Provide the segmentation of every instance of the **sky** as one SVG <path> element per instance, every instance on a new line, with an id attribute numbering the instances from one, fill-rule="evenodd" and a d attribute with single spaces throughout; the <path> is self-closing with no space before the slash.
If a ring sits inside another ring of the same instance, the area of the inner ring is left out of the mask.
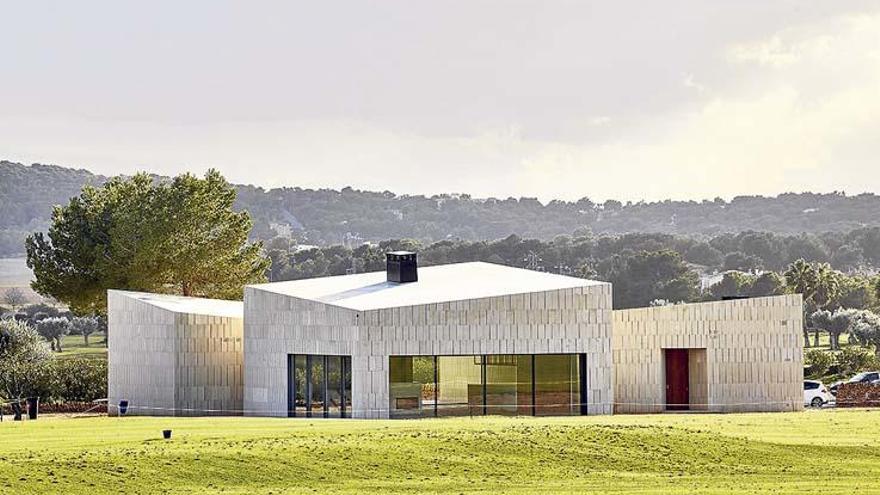
<path id="1" fill-rule="evenodd" d="M 264 2 L 189 1 L 185 2 L 27 2 L 0 0 L 0 159 L 66 165 L 108 175 L 144 170 L 167 175 L 218 168 L 230 181 L 264 186 L 345 187 L 411 194 L 467 193 L 477 197 L 537 197 L 541 199 L 645 200 L 730 198 L 737 195 L 845 191 L 851 195 L 880 189 L 880 2 L 796 0 L 627 2 L 496 1 Z"/>

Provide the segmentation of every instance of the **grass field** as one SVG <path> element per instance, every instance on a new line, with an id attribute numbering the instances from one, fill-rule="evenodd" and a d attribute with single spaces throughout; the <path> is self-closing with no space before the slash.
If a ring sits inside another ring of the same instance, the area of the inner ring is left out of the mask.
<path id="1" fill-rule="evenodd" d="M 62 338 L 62 351 L 57 357 L 68 358 L 75 357 L 93 359 L 107 359 L 107 353 L 106 338 L 103 333 L 90 335 L 89 342 L 89 346 L 85 346 L 84 340 L 81 335 L 68 335 Z"/>
<path id="2" fill-rule="evenodd" d="M 495 418 L 400 421 L 304 420 L 240 418 L 45 418 L 32 422 L 0 424 L 0 493 L 225 493 L 248 494 L 310 493 L 562 493 L 880 493 L 880 411 L 826 410 L 784 414 L 662 415 L 573 418 Z M 173 439 L 161 440 L 161 429 L 173 428 Z"/>

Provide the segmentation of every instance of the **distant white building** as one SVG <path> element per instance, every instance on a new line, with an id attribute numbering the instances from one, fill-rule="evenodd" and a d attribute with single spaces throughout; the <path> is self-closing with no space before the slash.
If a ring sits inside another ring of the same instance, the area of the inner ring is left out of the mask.
<path id="1" fill-rule="evenodd" d="M 418 268 L 414 252 L 388 253 L 387 271 L 247 286 L 242 304 L 229 302 L 228 312 L 242 319 L 242 346 L 223 347 L 232 320 L 216 319 L 196 340 L 181 339 L 180 334 L 195 335 L 178 321 L 206 321 L 195 316 L 202 309 L 180 302 L 180 315 L 193 310 L 193 318 L 176 319 L 154 316 L 155 310 L 142 308 L 148 295 L 110 291 L 111 403 L 126 398 L 137 413 L 150 411 L 156 400 L 168 405 L 168 396 L 186 397 L 185 405 L 208 399 L 199 386 L 216 394 L 225 387 L 240 390 L 241 406 L 229 401 L 230 413 L 264 416 L 396 418 L 494 414 L 513 415 L 568 415 L 663 411 L 669 409 L 736 410 L 793 410 L 802 408 L 801 296 L 786 296 L 619 311 L 612 311 L 611 284 L 485 263 L 465 263 Z M 184 378 L 163 379 L 162 393 L 154 392 L 155 376 L 165 376 L 171 363 L 215 363 L 227 348 L 239 353 L 242 377 L 185 371 Z M 196 359 L 189 355 L 192 349 L 204 350 Z M 168 339 L 186 344 L 160 344 Z M 188 392 L 170 390 L 188 386 Z M 153 300 L 150 305 L 165 310 Z"/>

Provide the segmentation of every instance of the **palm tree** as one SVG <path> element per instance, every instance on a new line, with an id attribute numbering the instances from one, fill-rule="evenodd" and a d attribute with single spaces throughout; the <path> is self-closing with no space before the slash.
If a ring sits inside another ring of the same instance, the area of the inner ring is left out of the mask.
<path id="1" fill-rule="evenodd" d="M 803 298 L 804 314 L 803 323 L 804 347 L 810 347 L 809 334 L 809 320 L 808 316 L 814 312 L 814 298 L 817 282 L 817 273 L 814 267 L 803 259 L 798 259 L 790 265 L 784 274 L 789 293 L 800 293 Z"/>
<path id="2" fill-rule="evenodd" d="M 834 304 L 841 294 L 841 281 L 840 274 L 831 268 L 828 263 L 817 264 L 815 268 L 816 277 L 813 298 L 816 310 L 825 310 Z M 819 335 L 820 327 L 815 327 L 814 345 L 819 346 Z"/>

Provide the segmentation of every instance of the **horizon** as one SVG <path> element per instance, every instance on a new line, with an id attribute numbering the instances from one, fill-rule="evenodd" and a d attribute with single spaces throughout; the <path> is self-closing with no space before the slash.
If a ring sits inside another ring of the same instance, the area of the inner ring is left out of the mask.
<path id="1" fill-rule="evenodd" d="M 630 199 L 606 198 L 602 201 L 595 200 L 591 197 L 587 196 L 572 199 L 562 198 L 541 198 L 533 196 L 509 196 L 505 197 L 491 196 L 477 196 L 465 191 L 449 191 L 430 194 L 422 194 L 388 190 L 365 189 L 349 185 L 338 187 L 321 186 L 311 187 L 289 184 L 269 187 L 261 184 L 235 182 L 224 176 L 229 183 L 235 186 L 240 186 L 260 188 L 268 191 L 286 188 L 298 188 L 304 190 L 327 190 L 339 192 L 345 189 L 351 189 L 357 192 L 368 193 L 380 193 L 389 192 L 398 197 L 422 197 L 429 198 L 443 196 L 467 196 L 474 201 L 495 200 L 501 201 L 510 199 L 521 200 L 536 200 L 545 206 L 551 202 L 558 201 L 573 203 L 581 199 L 590 199 L 595 205 L 600 206 L 607 201 L 617 201 L 625 206 L 630 205 L 663 203 L 667 201 L 681 203 L 690 202 L 701 203 L 712 202 L 720 199 L 726 203 L 730 203 L 739 198 L 758 198 L 773 199 L 788 195 L 807 195 L 828 196 L 837 195 L 848 198 L 863 196 L 874 196 L 878 194 L 870 191 L 854 193 L 839 190 L 827 191 L 786 191 L 777 193 L 761 194 L 736 194 L 730 197 L 700 198 L 674 198 L 670 197 L 651 200 L 645 199 Z M 0 157 L 0 163 L 5 162 L 20 165 L 25 167 L 38 166 L 58 167 L 76 171 L 84 171 L 93 175 L 108 178 L 116 176 L 124 176 L 129 177 L 138 173 L 145 173 L 165 178 L 174 177 L 142 169 L 136 170 L 130 174 L 101 174 L 82 166 L 70 166 L 53 163 L 22 163 Z M 179 173 L 190 173 L 199 176 L 204 176 L 203 172 L 185 171 Z"/>
<path id="2" fill-rule="evenodd" d="M 267 189 L 293 183 L 306 188 L 352 188 L 430 196 L 456 190 L 477 197 L 641 201 L 682 200 L 780 194 L 784 191 L 849 191 L 850 195 L 880 190 L 880 130 L 880 6 L 871 2 L 740 2 L 731 6 L 689 0 L 666 4 L 514 3 L 489 0 L 477 3 L 439 4 L 334 2 L 322 4 L 271 2 L 248 8 L 225 2 L 153 3 L 148 7 L 107 2 L 62 5 L 13 4 L 6 9 L 7 27 L 0 34 L 0 52 L 9 74 L 0 93 L 0 155 L 17 162 L 64 163 L 109 176 L 144 169 L 163 176 L 216 168 L 233 183 L 256 183 Z"/>

